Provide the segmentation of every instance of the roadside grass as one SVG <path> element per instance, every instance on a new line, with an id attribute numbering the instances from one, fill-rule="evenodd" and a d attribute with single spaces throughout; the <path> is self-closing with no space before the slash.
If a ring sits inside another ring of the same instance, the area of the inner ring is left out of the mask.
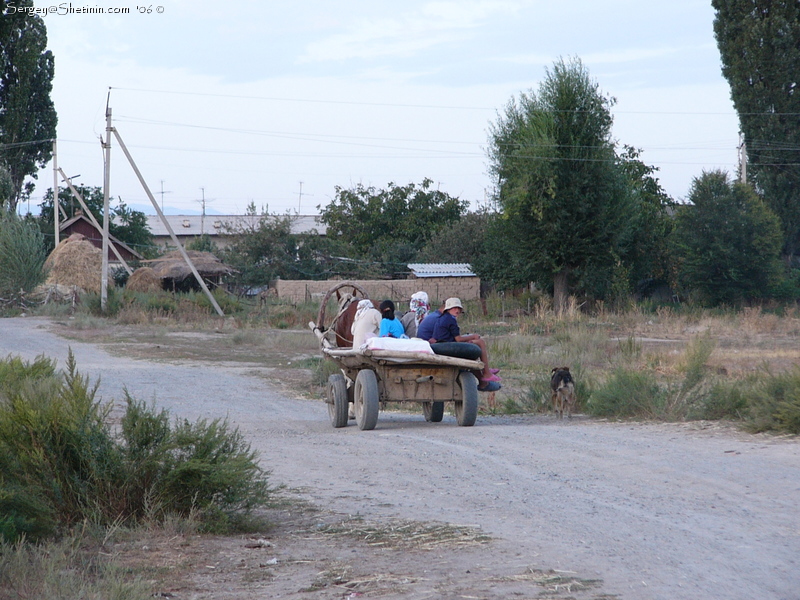
<path id="1" fill-rule="evenodd" d="M 582 314 L 574 301 L 563 315 L 555 315 L 545 301 L 534 304 L 529 315 L 519 318 L 520 326 L 509 334 L 490 336 L 489 354 L 492 365 L 503 369 L 504 387 L 495 413 L 550 412 L 549 370 L 557 366 L 569 366 L 576 381 L 579 410 L 589 415 L 617 419 L 648 419 L 664 421 L 706 420 L 734 420 L 747 430 L 800 434 L 800 368 L 795 366 L 800 358 L 800 320 L 796 306 L 706 310 L 688 306 L 658 306 L 636 305 L 623 312 L 607 311 L 601 304 L 594 314 Z M 483 332 L 481 320 L 476 319 L 466 326 L 472 331 Z M 506 299 L 506 312 L 514 310 Z"/>
<path id="2" fill-rule="evenodd" d="M 590 307 L 571 298 L 566 310 L 556 315 L 548 297 L 534 294 L 518 296 L 493 294 L 481 301 L 470 301 L 460 323 L 462 331 L 479 332 L 488 340 L 491 366 L 502 369 L 503 386 L 491 409 L 486 403 L 481 409 L 493 413 L 550 412 L 550 370 L 568 365 L 576 381 L 578 412 L 606 418 L 670 420 L 731 419 L 756 431 L 798 432 L 799 392 L 791 369 L 800 361 L 800 310 L 794 304 L 708 309 L 686 304 L 637 303 L 619 312 L 598 301 Z M 202 346 L 185 341 L 185 356 L 192 359 L 213 359 L 244 360 L 308 371 L 312 396 L 322 398 L 329 375 L 338 372 L 335 362 L 322 360 L 315 338 L 307 330 L 308 321 L 316 320 L 319 307 L 315 302 L 294 305 L 272 298 L 258 308 L 244 300 L 228 299 L 229 316 L 217 317 L 201 294 L 131 294 L 124 290 L 112 300 L 118 311 L 115 318 L 99 317 L 93 299 L 78 307 L 67 323 L 75 330 L 101 329 L 112 324 L 158 326 L 165 332 L 192 330 L 231 334 L 220 337 L 222 345 L 205 340 Z M 326 323 L 329 327 L 337 305 L 332 299 L 326 309 Z"/>
<path id="3" fill-rule="evenodd" d="M 83 531 L 57 540 L 47 540 L 35 545 L 23 540 L 13 543 L 5 541 L 0 542 L 0 599 L 7 600 L 22 598 L 78 598 L 112 600 L 144 600 L 153 596 L 152 584 L 143 577 L 144 573 L 134 573 L 117 563 L 112 556 L 103 551 L 102 540 L 97 540 Z"/>
<path id="4" fill-rule="evenodd" d="M 309 321 L 316 319 L 318 306 L 312 302 L 296 305 L 271 297 L 264 305 L 257 305 L 252 301 L 238 298 L 217 288 L 211 293 L 226 316 L 219 317 L 207 296 L 202 292 L 174 293 L 165 291 L 153 292 L 132 292 L 126 289 L 110 287 L 107 295 L 106 309 L 102 311 L 100 293 L 85 293 L 76 306 L 52 304 L 43 305 L 32 309 L 31 314 L 46 316 L 59 316 L 70 315 L 77 319 L 90 316 L 128 325 L 147 325 L 155 323 L 163 323 L 176 327 L 217 328 L 226 320 L 235 322 L 238 329 L 267 326 L 277 329 L 305 329 Z"/>

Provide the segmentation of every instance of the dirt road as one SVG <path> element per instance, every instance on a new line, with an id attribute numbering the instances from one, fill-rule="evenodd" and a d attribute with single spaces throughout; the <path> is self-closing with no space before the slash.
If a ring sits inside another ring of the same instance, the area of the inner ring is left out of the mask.
<path id="1" fill-rule="evenodd" d="M 353 425 L 337 431 L 330 426 L 324 403 L 285 397 L 250 365 L 224 364 L 202 365 L 120 358 L 97 346 L 58 338 L 45 319 L 0 319 L 0 356 L 12 353 L 30 359 L 41 353 L 58 359 L 61 366 L 71 345 L 82 373 L 101 378 L 100 393 L 104 400 L 123 398 L 123 390 L 187 418 L 227 416 L 247 435 L 273 473 L 273 481 L 304 490 L 308 498 L 324 508 L 373 520 L 400 518 L 478 526 L 494 540 L 481 553 L 467 553 L 452 580 L 460 593 L 440 593 L 438 597 L 495 597 L 491 591 L 469 595 L 469 578 L 521 574 L 528 569 L 555 569 L 602 581 L 602 594 L 596 590 L 594 598 L 693 600 L 709 598 L 731 600 L 800 599 L 800 442 L 795 438 L 753 437 L 723 426 L 695 424 L 661 425 L 608 423 L 581 417 L 561 422 L 549 416 L 483 417 L 471 428 L 458 427 L 448 413 L 441 424 L 426 423 L 421 414 L 382 412 L 375 431 L 361 432 Z"/>

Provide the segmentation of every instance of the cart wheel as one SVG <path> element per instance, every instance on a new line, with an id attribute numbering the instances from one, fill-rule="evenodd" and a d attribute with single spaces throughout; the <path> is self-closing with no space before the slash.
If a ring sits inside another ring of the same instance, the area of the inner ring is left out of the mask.
<path id="1" fill-rule="evenodd" d="M 423 402 L 423 411 L 426 421 L 431 422 L 442 422 L 444 411 L 444 402 Z"/>
<path id="2" fill-rule="evenodd" d="M 328 411 L 332 426 L 336 428 L 346 427 L 348 420 L 348 397 L 346 383 L 344 376 L 340 374 L 335 374 L 330 376 L 328 380 L 327 395 Z"/>
<path id="3" fill-rule="evenodd" d="M 379 392 L 376 374 L 371 370 L 367 369 L 363 369 L 358 372 L 355 383 L 355 392 L 354 399 L 356 419 L 358 426 L 361 430 L 370 430 L 374 429 L 377 423 L 379 408 Z"/>
<path id="4" fill-rule="evenodd" d="M 455 410 L 458 426 L 473 426 L 477 417 L 479 403 L 478 398 L 477 378 L 471 373 L 466 371 L 460 373 L 458 377 L 458 381 L 462 391 L 462 401 L 455 402 Z"/>

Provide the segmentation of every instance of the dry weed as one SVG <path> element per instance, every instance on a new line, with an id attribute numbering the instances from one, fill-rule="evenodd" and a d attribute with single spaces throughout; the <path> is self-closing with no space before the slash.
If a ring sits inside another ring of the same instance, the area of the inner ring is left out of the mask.
<path id="1" fill-rule="evenodd" d="M 533 568 L 529 568 L 523 573 L 518 575 L 490 578 L 491 581 L 500 581 L 529 582 L 543 588 L 548 592 L 553 593 L 572 593 L 576 591 L 585 590 L 596 588 L 602 585 L 602 580 L 580 579 L 572 572 L 554 570 L 544 571 Z"/>
<path id="2" fill-rule="evenodd" d="M 487 543 L 492 539 L 474 526 L 462 526 L 438 523 L 424 523 L 415 521 L 397 520 L 380 523 L 368 523 L 356 518 L 350 518 L 333 525 L 327 525 L 317 530 L 323 534 L 353 537 L 365 541 L 368 545 L 402 549 L 432 550 L 444 546 L 449 547 L 479 545 Z"/>
<path id="3" fill-rule="evenodd" d="M 743 330 L 752 335 L 767 334 L 772 334 L 778 331 L 782 328 L 784 319 L 773 313 L 763 313 L 762 308 L 759 306 L 755 307 L 747 307 L 742 311 L 740 319 L 741 323 L 740 326 Z"/>

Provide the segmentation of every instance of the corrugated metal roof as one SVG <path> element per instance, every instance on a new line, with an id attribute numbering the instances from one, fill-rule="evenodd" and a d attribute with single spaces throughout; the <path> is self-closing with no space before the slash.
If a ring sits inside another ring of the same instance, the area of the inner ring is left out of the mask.
<path id="1" fill-rule="evenodd" d="M 466 263 L 416 263 L 407 265 L 414 275 L 419 278 L 434 277 L 475 277 L 476 275 L 472 272 L 470 264 Z"/>
<path id="2" fill-rule="evenodd" d="M 208 215 L 204 217 L 200 215 L 166 215 L 167 220 L 177 236 L 198 236 L 205 233 L 210 236 L 225 235 L 231 229 L 256 227 L 262 217 L 258 215 Z M 327 226 L 320 222 L 318 216 L 297 216 L 292 218 L 292 233 L 307 233 L 315 228 L 320 235 L 326 235 Z M 152 234 L 157 237 L 169 235 L 167 229 L 158 215 L 147 215 L 147 224 Z"/>

